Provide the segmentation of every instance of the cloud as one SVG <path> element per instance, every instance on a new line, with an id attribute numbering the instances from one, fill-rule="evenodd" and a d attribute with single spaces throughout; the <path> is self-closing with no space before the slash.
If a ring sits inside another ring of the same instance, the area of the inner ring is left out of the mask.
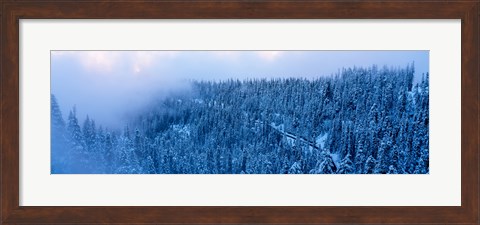
<path id="1" fill-rule="evenodd" d="M 132 70 L 134 74 L 138 74 L 152 66 L 156 63 L 160 62 L 162 60 L 172 59 L 176 57 L 179 53 L 180 52 L 170 51 L 136 51 L 130 59 L 131 62 L 129 62 L 132 66 Z M 124 53 L 128 55 L 128 52 Z"/>
<path id="2" fill-rule="evenodd" d="M 54 57 L 58 57 L 66 55 L 72 55 L 73 53 L 73 51 L 57 51 L 53 50 L 52 52 L 51 50 L 51 56 Z"/>
<path id="3" fill-rule="evenodd" d="M 283 54 L 281 51 L 261 51 L 257 52 L 257 54 L 260 58 L 266 61 L 272 62 L 276 60 L 278 58 Z"/>
<path id="4" fill-rule="evenodd" d="M 120 58 L 120 53 L 115 51 L 51 51 L 51 57 L 57 59 L 65 59 L 69 61 L 77 62 L 84 70 L 89 72 L 106 73 L 111 72 L 117 65 Z"/>
<path id="5" fill-rule="evenodd" d="M 240 54 L 240 51 L 212 51 L 214 52 L 209 52 L 214 56 L 226 59 L 231 59 L 238 58 Z"/>
<path id="6" fill-rule="evenodd" d="M 78 62 L 83 67 L 85 71 L 106 74 L 110 74 L 121 67 L 125 65 L 127 66 L 127 71 L 130 67 L 132 74 L 139 74 L 163 60 L 173 59 L 180 53 L 175 51 L 52 51 L 51 53 L 52 57 L 70 58 L 70 59 Z"/>
<path id="7" fill-rule="evenodd" d="M 82 63 L 86 70 L 98 72 L 102 73 L 106 73 L 110 72 L 115 69 L 118 64 L 120 60 L 120 53 L 115 51 L 89 51 L 85 52 L 78 54 Z"/>

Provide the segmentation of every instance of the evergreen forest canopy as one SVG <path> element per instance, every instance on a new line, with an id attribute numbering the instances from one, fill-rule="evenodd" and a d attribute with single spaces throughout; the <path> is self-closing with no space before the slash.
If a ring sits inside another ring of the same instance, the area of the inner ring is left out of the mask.
<path id="1" fill-rule="evenodd" d="M 65 122 L 55 96 L 51 95 L 51 169 L 53 174 L 357 174 L 425 174 L 429 172 L 429 84 L 428 72 L 421 81 L 414 84 L 414 65 L 403 68 L 354 68 L 344 69 L 334 76 L 312 79 L 292 78 L 209 81 L 191 81 L 191 91 L 187 93 L 174 93 L 156 103 L 135 118 L 119 132 L 96 126 L 94 118 L 87 117 L 81 124 L 78 120 L 75 107 L 69 113 Z"/>

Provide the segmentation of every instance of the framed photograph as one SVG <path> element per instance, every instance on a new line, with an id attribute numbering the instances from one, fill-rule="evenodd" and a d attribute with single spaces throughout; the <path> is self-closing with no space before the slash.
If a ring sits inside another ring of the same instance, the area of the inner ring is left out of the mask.
<path id="1" fill-rule="evenodd" d="M 243 1 L 5 1 L 1 3 L 1 196 L 2 224 L 297 224 L 479 224 L 479 45 L 480 2 L 476 1 L 337 2 Z"/>

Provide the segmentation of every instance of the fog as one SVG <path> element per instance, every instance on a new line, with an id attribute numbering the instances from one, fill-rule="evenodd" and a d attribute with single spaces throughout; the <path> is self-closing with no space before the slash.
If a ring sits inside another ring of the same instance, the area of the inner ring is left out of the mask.
<path id="1" fill-rule="evenodd" d="M 355 67 L 368 67 L 373 65 L 393 67 L 403 67 L 415 62 L 415 80 L 419 82 L 422 74 L 428 72 L 429 64 L 429 51 L 423 51 L 51 51 L 51 92 L 56 96 L 65 121 L 72 106 L 76 106 L 78 120 L 82 123 L 87 115 L 95 120 L 97 125 L 117 129 L 122 127 L 130 115 L 134 114 L 156 99 L 160 99 L 172 92 L 183 92 L 189 90 L 188 80 L 220 80 L 232 78 L 244 79 L 251 78 L 298 77 L 312 78 L 334 74 L 342 68 Z"/>

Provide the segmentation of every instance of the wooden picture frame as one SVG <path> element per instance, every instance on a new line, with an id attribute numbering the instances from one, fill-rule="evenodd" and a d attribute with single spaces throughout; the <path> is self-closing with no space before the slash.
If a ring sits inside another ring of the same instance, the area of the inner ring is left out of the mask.
<path id="1" fill-rule="evenodd" d="M 1 61 L 1 115 L 0 119 L 1 151 L 1 224 L 59 224 L 63 223 L 76 224 L 195 224 L 199 223 L 226 224 L 236 223 L 254 224 L 289 224 L 306 223 L 321 224 L 350 223 L 354 224 L 375 223 L 406 224 L 479 224 L 479 44 L 480 1 L 357 1 L 351 0 L 338 2 L 332 1 L 297 2 L 293 1 L 137 1 L 77 1 L 71 0 L 53 1 L 49 0 L 29 1 L 4 0 L 0 3 Z M 270 207 L 128 207 L 41 207 L 19 206 L 19 19 L 461 19 L 461 150 L 461 206 L 423 207 L 296 207 L 292 206 Z"/>

